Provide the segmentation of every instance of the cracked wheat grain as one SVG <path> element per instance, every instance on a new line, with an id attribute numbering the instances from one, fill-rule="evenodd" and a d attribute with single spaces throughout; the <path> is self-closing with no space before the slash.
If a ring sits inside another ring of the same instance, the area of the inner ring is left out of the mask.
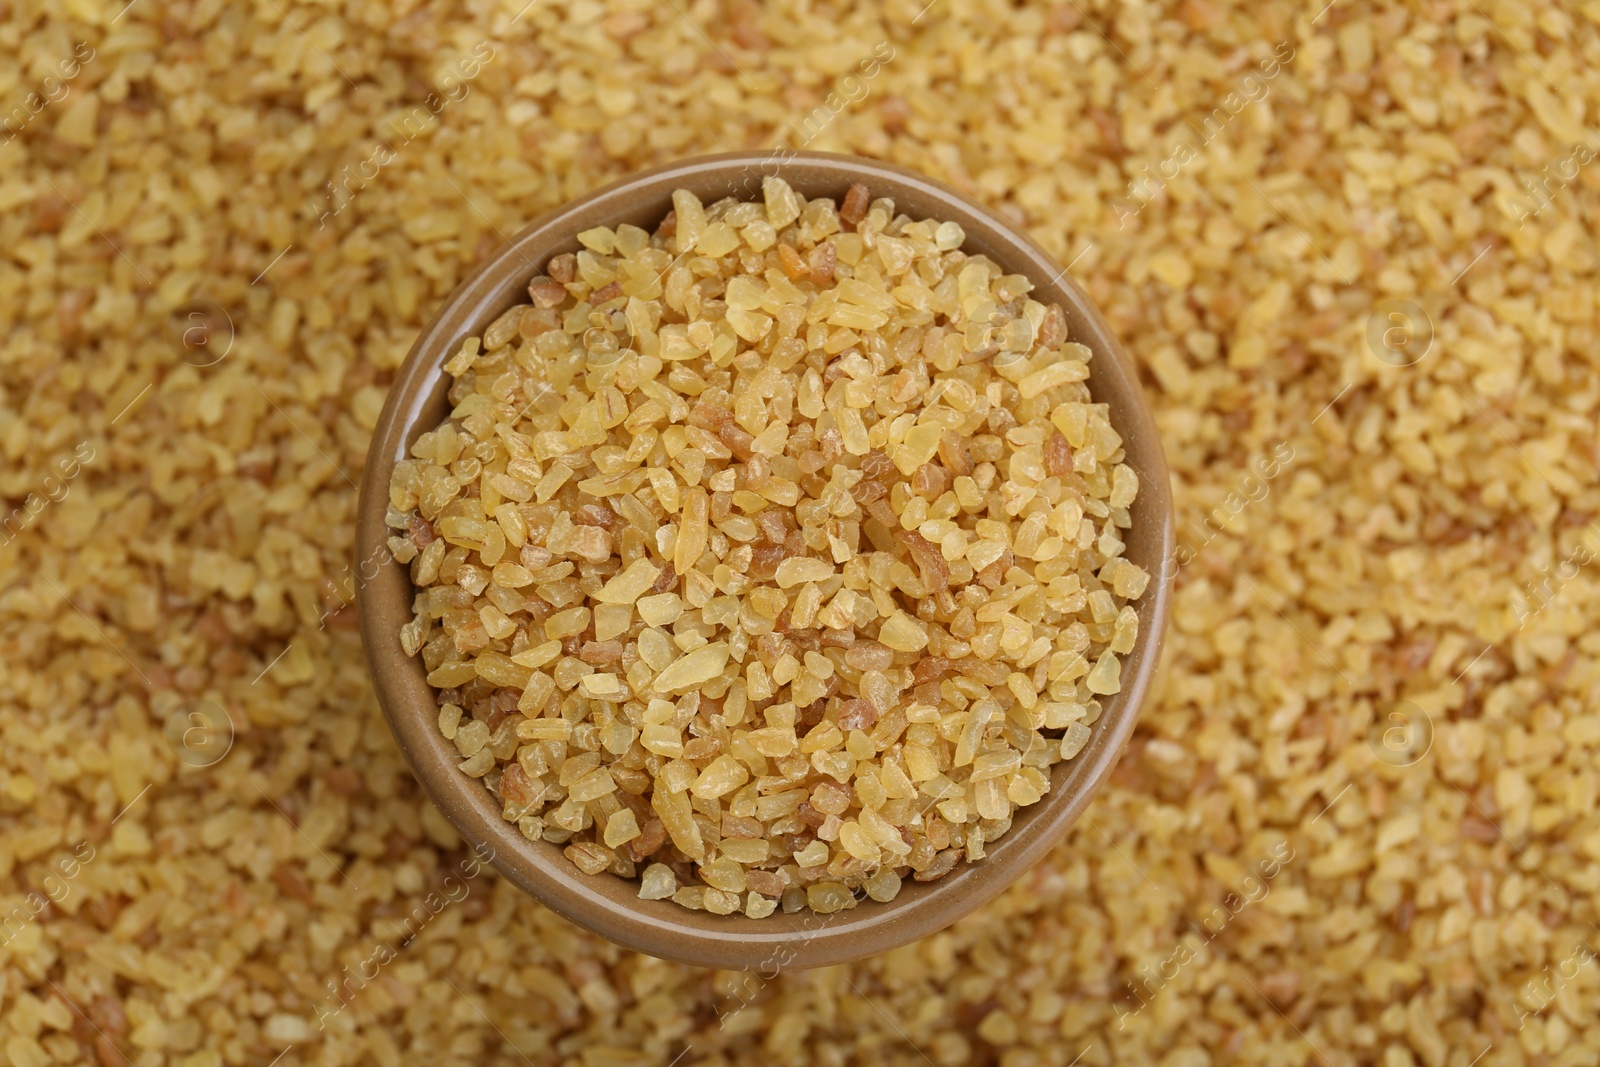
<path id="1" fill-rule="evenodd" d="M 1592 4 L 1557 0 L 1038 2 L 509 3 L 12 0 L 0 15 L 0 91 L 9 114 L 86 41 L 96 54 L 0 151 L 0 492 L 8 515 L 85 439 L 97 458 L 0 552 L 0 900 L 32 918 L 0 947 L 0 1053 L 18 1067 L 455 1066 L 710 1067 L 1244 1065 L 1579 1067 L 1600 1059 L 1600 967 L 1553 986 L 1600 923 L 1600 594 L 1594 564 L 1558 574 L 1580 544 L 1600 555 L 1596 294 L 1600 170 L 1551 180 L 1600 114 L 1600 27 Z M 486 871 L 319 1029 L 330 981 L 358 971 L 464 858 L 459 843 L 407 774 L 373 699 L 350 604 L 355 488 L 388 383 L 420 327 L 465 274 L 526 221 L 624 174 L 687 154 L 794 143 L 792 131 L 881 40 L 896 55 L 807 147 L 880 156 L 952 184 L 1016 221 L 1073 271 L 1144 372 L 1195 557 L 1178 572 L 1163 664 L 1125 757 L 1061 848 L 990 904 L 940 934 L 871 960 L 763 981 L 630 955 L 566 923 Z M 1285 839 L 1297 857 L 1142 1009 L 1130 989 L 1162 965 Z M 1160 191 L 1147 179 L 1282 42 L 1296 50 L 1270 87 Z M 168 347 L 168 316 L 191 299 L 227 309 L 238 334 L 226 359 L 199 369 Z M 1374 309 L 1411 300 L 1433 319 L 1434 351 L 1406 369 L 1375 359 L 1366 338 Z M 177 759 L 165 725 L 192 700 L 216 700 L 236 727 L 232 751 L 210 768 Z M 361 163 L 420 107 L 419 133 L 320 230 L 303 205 Z M 1376 759 L 1370 737 L 1399 699 L 1432 718 L 1431 748 L 1406 767 Z M 496 50 L 463 98 L 432 114 L 442 71 L 486 37 Z M 25 902 L 82 840 L 97 849 L 60 901 L 34 915 Z M 1239 486 L 1282 443 L 1294 457 L 1260 494 Z M 1123 227 L 1114 206 L 1136 179 L 1153 198 Z"/>
<path id="2" fill-rule="evenodd" d="M 896 896 L 903 876 L 932 881 L 973 860 L 1050 788 L 1049 768 L 1080 751 L 1137 638 L 1136 600 L 1150 576 L 1120 555 L 1138 485 L 1103 405 L 1089 400 L 1089 349 L 1068 340 L 1062 308 L 1028 299 L 1032 283 L 962 251 L 960 226 L 906 217 L 858 183 L 842 201 L 801 199 L 782 178 L 765 178 L 762 203 L 727 198 L 707 206 L 682 189 L 655 235 L 633 226 L 591 229 L 528 284 L 530 303 L 510 308 L 448 361 L 453 410 L 445 423 L 420 435 L 390 481 L 390 548 L 417 585 L 416 616 L 399 635 L 406 653 L 423 657 L 463 773 L 483 780 L 525 836 L 557 843 L 585 874 L 642 875 L 640 896 L 722 914 L 836 910 Z"/>

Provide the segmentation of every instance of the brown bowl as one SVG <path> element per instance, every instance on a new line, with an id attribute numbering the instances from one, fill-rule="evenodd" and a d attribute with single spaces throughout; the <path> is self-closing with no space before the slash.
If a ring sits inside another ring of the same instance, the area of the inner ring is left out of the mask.
<path id="1" fill-rule="evenodd" d="M 862 157 L 803 152 L 786 157 L 748 152 L 691 158 L 635 175 L 574 201 L 530 225 L 455 290 L 418 338 L 393 384 L 369 451 L 358 512 L 359 610 L 364 643 L 378 698 L 401 749 L 429 796 L 465 840 L 493 849 L 493 863 L 504 876 L 558 914 L 625 947 L 677 961 L 728 970 L 826 966 L 886 951 L 937 932 L 996 896 L 1061 841 L 1112 767 L 1130 734 L 1156 667 L 1168 610 L 1174 521 L 1168 471 L 1154 422 L 1133 368 L 1094 306 L 1044 250 L 1013 226 L 970 199 L 913 171 Z M 385 514 L 392 471 L 417 436 L 441 422 L 448 410 L 445 359 L 509 307 L 526 299 L 526 284 L 552 255 L 578 250 L 575 234 L 594 226 L 630 223 L 652 230 L 667 215 L 673 190 L 686 187 L 708 203 L 726 196 L 759 197 L 761 175 L 780 173 L 801 195 L 841 199 L 852 182 L 863 182 L 912 217 L 957 221 L 967 233 L 964 248 L 1034 280 L 1036 300 L 1063 305 L 1072 338 L 1093 350 L 1089 386 L 1096 401 L 1107 403 L 1130 462 L 1142 476 L 1124 554 L 1153 575 L 1137 606 L 1140 637 L 1123 662 L 1123 690 L 1107 701 L 1089 742 L 1076 758 L 1053 767 L 1052 789 L 1040 803 L 1017 811 L 1010 832 L 988 846 L 988 857 L 929 884 L 907 880 L 897 899 L 885 904 L 864 900 L 853 909 L 827 915 L 777 912 L 764 919 L 687 910 L 669 901 L 640 901 L 637 881 L 579 872 L 552 843 L 530 841 L 501 817 L 501 805 L 483 784 L 457 770 L 459 755 L 437 726 L 438 704 L 420 659 L 403 654 L 397 632 L 410 618 L 414 592 L 407 568 L 391 559 L 386 546 Z"/>

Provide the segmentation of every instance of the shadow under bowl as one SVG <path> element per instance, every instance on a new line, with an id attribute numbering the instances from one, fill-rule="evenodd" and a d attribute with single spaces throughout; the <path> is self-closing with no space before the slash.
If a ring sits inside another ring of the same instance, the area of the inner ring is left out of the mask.
<path id="1" fill-rule="evenodd" d="M 686 159 L 627 178 L 572 202 L 531 224 L 458 287 L 419 336 L 391 388 L 370 448 L 358 508 L 359 612 L 363 639 L 377 695 L 395 738 L 425 791 L 466 841 L 493 849 L 492 863 L 506 878 L 563 917 L 625 947 L 680 962 L 715 968 L 775 970 L 830 965 L 880 953 L 935 933 L 998 895 L 1061 841 L 1112 767 L 1131 732 L 1157 663 L 1168 611 L 1174 522 L 1167 464 L 1135 370 L 1087 297 L 1041 247 L 1012 225 L 961 194 L 903 167 L 857 157 L 801 152 L 786 157 L 746 152 Z M 1064 308 L 1071 338 L 1092 350 L 1090 389 L 1095 401 L 1106 404 L 1140 482 L 1124 554 L 1153 576 L 1136 607 L 1140 625 L 1136 647 L 1123 660 L 1121 692 L 1108 699 L 1083 751 L 1053 768 L 1051 789 L 1039 803 L 1016 811 L 1010 832 L 987 846 L 987 857 L 928 884 L 907 879 L 898 897 L 887 904 L 863 900 L 856 908 L 827 915 L 778 912 L 761 920 L 686 910 L 670 901 L 640 901 L 637 880 L 581 874 L 551 843 L 529 841 L 501 816 L 501 804 L 481 782 L 458 771 L 459 754 L 437 727 L 438 703 L 420 659 L 403 654 L 397 634 L 412 615 L 413 589 L 407 567 L 390 558 L 385 517 L 392 471 L 418 436 L 448 415 L 446 359 L 505 310 L 527 299 L 526 284 L 554 255 L 577 250 L 576 234 L 593 226 L 630 223 L 652 231 L 670 209 L 673 190 L 687 188 L 708 204 L 726 196 L 759 197 L 761 176 L 779 172 L 803 197 L 841 199 L 852 183 L 862 182 L 912 217 L 956 221 L 965 231 L 964 251 L 986 255 L 1008 272 L 1028 276 L 1036 286 L 1032 297 Z"/>

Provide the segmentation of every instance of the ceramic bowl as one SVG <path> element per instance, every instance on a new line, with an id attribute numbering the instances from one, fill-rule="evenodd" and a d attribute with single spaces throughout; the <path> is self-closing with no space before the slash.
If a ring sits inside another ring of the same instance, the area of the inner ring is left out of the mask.
<path id="1" fill-rule="evenodd" d="M 493 850 L 493 863 L 501 874 L 562 917 L 630 949 L 705 967 L 764 970 L 829 965 L 886 951 L 936 932 L 992 899 L 1060 843 L 1113 766 L 1130 735 L 1157 664 L 1168 611 L 1174 522 L 1169 477 L 1155 424 L 1133 366 L 1094 307 L 1059 264 L 1021 230 L 958 192 L 912 171 L 872 159 L 817 153 L 739 153 L 687 159 L 634 175 L 574 201 L 526 227 L 454 291 L 419 336 L 393 384 L 370 447 L 358 513 L 359 611 L 365 647 L 377 695 L 397 742 L 427 794 L 466 841 Z M 438 704 L 420 659 L 404 655 L 397 634 L 411 615 L 414 590 L 406 567 L 392 560 L 386 548 L 385 512 L 392 470 L 418 435 L 438 424 L 448 411 L 445 359 L 510 306 L 527 300 L 526 285 L 552 256 L 578 250 L 575 234 L 595 226 L 630 223 L 652 230 L 667 215 L 673 190 L 686 187 L 708 204 L 725 196 L 757 197 L 765 174 L 781 174 L 802 196 L 841 199 L 852 183 L 863 182 L 912 217 L 954 221 L 966 231 L 965 252 L 985 254 L 1007 271 L 1032 278 L 1037 300 L 1062 304 L 1072 339 L 1092 349 L 1090 389 L 1095 401 L 1105 403 L 1141 481 L 1124 554 L 1153 575 L 1137 607 L 1140 623 L 1137 645 L 1123 660 L 1121 693 L 1109 698 L 1086 746 L 1074 759 L 1054 766 L 1051 789 L 1040 803 L 1019 810 L 1008 833 L 988 846 L 987 857 L 928 884 L 907 879 L 897 899 L 828 914 L 778 912 L 762 920 L 685 909 L 669 901 L 640 901 L 637 881 L 581 874 L 553 844 L 529 841 L 501 817 L 501 804 L 482 784 L 458 771 L 459 755 L 437 726 Z"/>

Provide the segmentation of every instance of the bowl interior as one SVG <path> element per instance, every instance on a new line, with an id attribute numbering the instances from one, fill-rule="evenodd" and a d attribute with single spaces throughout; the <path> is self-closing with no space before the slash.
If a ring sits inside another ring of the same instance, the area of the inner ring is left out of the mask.
<path id="1" fill-rule="evenodd" d="M 379 700 L 400 746 L 426 790 L 465 839 L 494 849 L 493 863 L 506 877 L 561 915 L 626 947 L 696 965 L 766 970 L 831 964 L 881 952 L 935 932 L 995 896 L 1055 845 L 1085 807 L 1127 740 L 1157 662 L 1167 614 L 1173 527 L 1170 486 L 1164 456 L 1134 369 L 1087 298 L 1041 248 L 988 210 L 921 175 L 877 161 L 814 153 L 742 153 L 686 160 L 629 178 L 572 203 L 529 226 L 456 290 L 417 340 L 391 391 L 369 453 L 357 519 L 362 581 L 358 594 L 363 637 Z M 437 728 L 437 702 L 420 660 L 402 653 L 397 631 L 410 617 L 413 592 L 407 568 L 388 557 L 384 516 L 391 473 L 417 436 L 438 423 L 449 411 L 444 360 L 506 309 L 526 299 L 526 283 L 553 255 L 577 250 L 576 233 L 593 226 L 629 223 L 653 230 L 669 210 L 672 190 L 686 187 L 708 204 L 725 196 L 757 197 L 765 174 L 781 174 L 802 196 L 841 199 L 852 182 L 862 181 L 912 217 L 955 220 L 966 230 L 965 248 L 1035 281 L 1034 298 L 1063 305 L 1072 339 L 1092 349 L 1090 388 L 1095 401 L 1106 403 L 1131 463 L 1142 477 L 1124 555 L 1150 572 L 1153 580 L 1136 606 L 1141 624 L 1136 648 L 1123 660 L 1123 691 L 1108 699 L 1090 740 L 1076 758 L 1054 768 L 1051 790 L 1040 803 L 1017 811 L 1010 832 L 988 846 L 987 858 L 929 884 L 907 879 L 898 898 L 886 905 L 864 900 L 853 909 L 829 915 L 778 913 L 760 920 L 690 911 L 668 901 L 639 901 L 636 881 L 580 874 L 553 844 L 529 841 L 501 817 L 499 803 L 484 786 L 457 771 L 459 755 Z"/>

